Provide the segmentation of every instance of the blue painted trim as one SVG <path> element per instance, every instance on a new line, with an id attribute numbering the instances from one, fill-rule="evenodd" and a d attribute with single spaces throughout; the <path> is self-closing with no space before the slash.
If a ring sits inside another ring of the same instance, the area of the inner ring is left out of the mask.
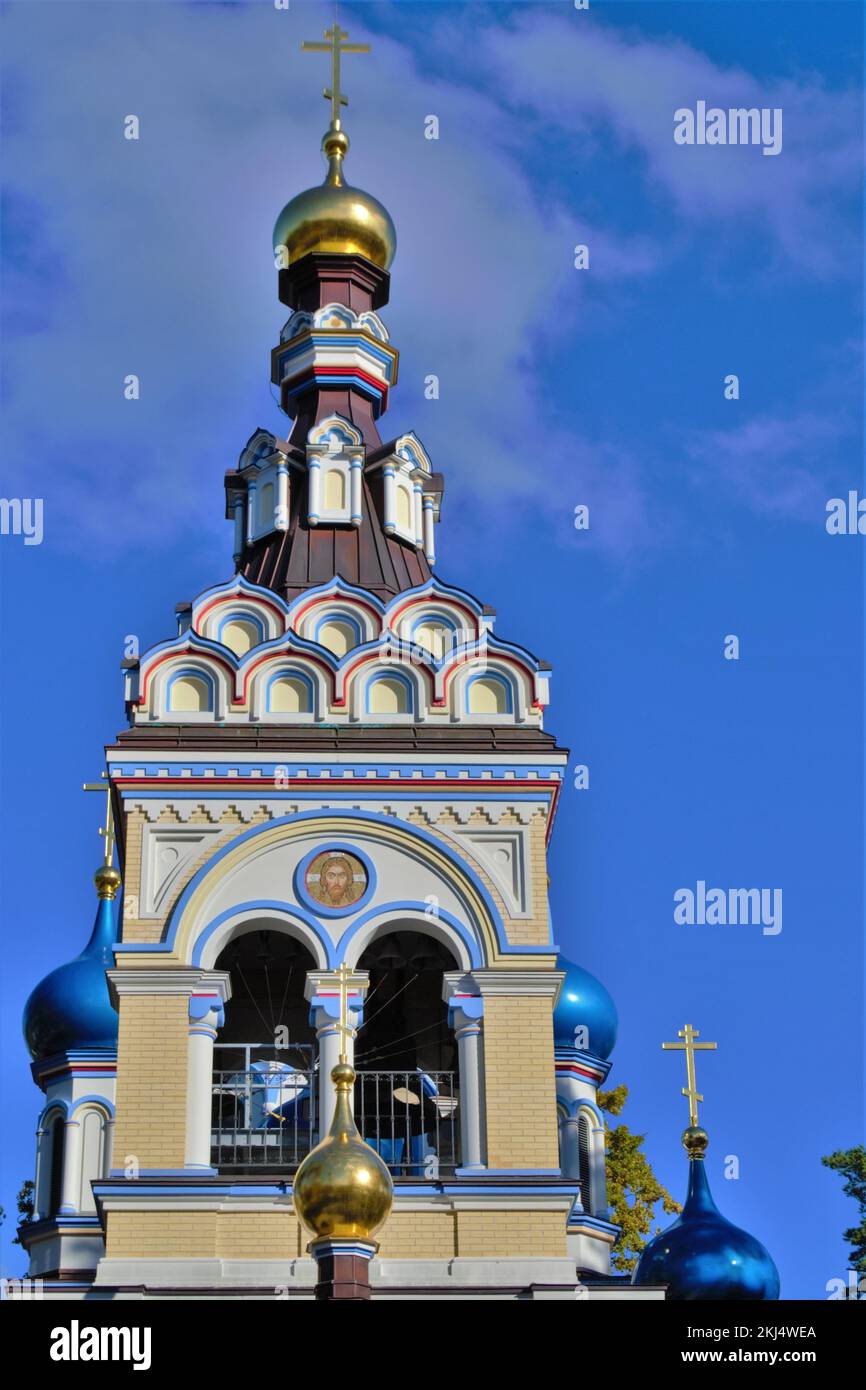
<path id="1" fill-rule="evenodd" d="M 216 1198 L 245 1196 L 250 1198 L 275 1197 L 289 1199 L 292 1191 L 291 1177 L 279 1182 L 269 1181 L 241 1186 L 228 1179 L 222 1182 L 209 1182 L 205 1185 L 196 1183 L 197 1175 L 188 1170 L 166 1171 L 165 1176 L 190 1177 L 187 1182 L 171 1185 L 150 1186 L 138 1179 L 124 1179 L 120 1173 L 112 1173 L 111 1178 L 93 1181 L 93 1193 L 101 1199 L 124 1197 L 137 1201 L 143 1196 L 211 1196 Z M 452 1196 L 550 1196 L 552 1192 L 575 1200 L 579 1195 L 579 1182 L 557 1182 L 555 1187 L 540 1181 L 535 1184 L 522 1186 L 506 1183 L 475 1182 L 470 1178 L 465 1180 L 440 1180 L 401 1184 L 394 1190 L 397 1198 L 437 1195 Z M 586 1218 L 602 1226 L 606 1225 L 598 1218 Z M 147 1176 L 161 1176 L 154 1169 Z M 519 1175 L 519 1170 L 512 1170 L 512 1176 Z"/>
<path id="2" fill-rule="evenodd" d="M 258 616 L 242 611 L 225 613 L 220 619 L 217 631 L 217 640 L 224 646 L 222 635 L 225 627 L 229 622 L 248 622 L 255 628 L 258 635 L 257 646 L 262 644 L 266 638 L 266 630 L 263 620 Z"/>
<path id="3" fill-rule="evenodd" d="M 568 1218 L 567 1229 L 576 1224 L 585 1225 L 604 1233 L 617 1234 L 622 1230 L 619 1225 L 580 1210 L 573 1209 Z"/>
<path id="4" fill-rule="evenodd" d="M 69 1102 L 59 1096 L 49 1101 L 41 1112 L 37 1123 L 37 1127 L 41 1128 L 50 1114 L 52 1110 L 59 1110 L 64 1117 L 68 1117 L 69 1113 Z"/>
<path id="5" fill-rule="evenodd" d="M 327 841 L 307 853 L 299 862 L 295 870 L 293 885 L 296 896 L 316 917 L 331 919 L 343 917 L 360 910 L 369 902 L 376 890 L 378 882 L 375 866 L 369 856 L 351 843 L 343 841 Z M 308 892 L 305 881 L 306 874 L 313 861 L 323 853 L 352 855 L 361 861 L 367 873 L 367 886 L 360 898 L 356 901 L 343 907 L 328 907 L 317 900 Z"/>
<path id="6" fill-rule="evenodd" d="M 271 690 L 276 681 L 286 679 L 297 680 L 305 687 L 307 698 L 307 709 L 298 712 L 314 714 L 316 707 L 314 684 L 309 674 L 298 668 L 287 667 L 274 672 L 269 676 L 265 691 L 265 713 L 271 713 Z"/>
<path id="7" fill-rule="evenodd" d="M 395 900 L 382 904 L 376 905 L 360 918 L 350 924 L 333 951 L 334 964 L 333 968 L 337 968 L 340 961 L 344 959 L 350 941 L 367 924 L 378 917 L 399 912 L 412 911 L 420 913 L 428 920 L 440 921 L 451 928 L 457 934 L 469 953 L 472 968 L 478 968 L 484 965 L 481 942 L 475 939 L 464 924 L 446 910 L 438 907 L 435 918 L 431 919 L 429 903 L 415 900 Z"/>
<path id="8" fill-rule="evenodd" d="M 339 577 L 307 590 L 290 604 L 286 609 L 288 616 L 293 616 L 295 610 L 310 603 L 310 601 L 325 597 L 354 596 L 365 601 L 383 616 L 387 607 L 376 595 L 360 586 L 354 585 Z"/>
<path id="9" fill-rule="evenodd" d="M 514 710 L 514 693 L 513 684 L 510 679 L 499 672 L 494 670 L 483 670 L 472 675 L 465 681 L 464 692 L 464 712 L 468 714 L 473 712 L 470 709 L 470 688 L 479 681 L 484 681 L 497 684 L 504 690 L 506 698 L 506 708 L 504 713 L 513 714 Z"/>
<path id="10" fill-rule="evenodd" d="M 406 716 L 414 716 L 418 709 L 418 692 L 415 680 L 406 673 L 398 668 L 387 667 L 375 669 L 366 677 L 363 689 L 363 708 L 365 714 L 381 713 L 372 711 L 370 707 L 370 697 L 372 688 L 379 682 L 393 680 L 405 689 L 407 696 L 407 708 L 396 713 Z M 396 643 L 398 647 L 406 644 Z M 377 641 L 376 646 L 380 645 Z"/>
<path id="11" fill-rule="evenodd" d="M 165 707 L 167 713 L 187 713 L 188 711 L 175 710 L 172 706 L 172 689 L 177 681 L 186 678 L 194 678 L 203 682 L 208 692 L 208 702 L 207 709 L 198 712 L 214 713 L 216 693 L 213 673 L 205 668 L 191 666 L 179 668 L 171 672 L 165 684 Z"/>
<path id="12" fill-rule="evenodd" d="M 96 1104 L 105 1109 L 112 1118 L 115 1116 L 115 1108 L 113 1103 L 105 1097 L 95 1094 L 88 1094 L 75 1100 L 69 1112 L 70 1115 L 75 1113 L 79 1107 L 89 1104 Z"/>
<path id="13" fill-rule="evenodd" d="M 355 640 L 353 650 L 362 644 L 365 635 L 362 629 L 360 620 L 352 614 L 346 613 L 339 609 L 335 609 L 331 612 L 326 612 L 317 618 L 314 631 L 314 639 L 320 646 L 319 635 L 322 627 L 326 624 L 332 622 L 342 622 L 347 624 L 353 632 Z"/>
<path id="14" fill-rule="evenodd" d="M 243 913 L 264 910 L 276 910 L 306 926 L 320 946 L 326 948 L 325 961 L 315 968 L 330 968 L 327 952 L 328 944 L 321 933 L 320 923 L 303 909 L 293 904 L 276 900 L 250 900 L 235 905 L 221 913 L 200 933 L 196 941 L 192 962 L 196 966 L 200 965 L 204 947 L 209 939 L 224 921 Z M 171 949 L 172 941 L 169 939 L 161 944 L 145 946 L 145 950 L 167 951 Z M 141 945 L 137 942 L 122 949 L 130 951 L 138 951 Z"/>

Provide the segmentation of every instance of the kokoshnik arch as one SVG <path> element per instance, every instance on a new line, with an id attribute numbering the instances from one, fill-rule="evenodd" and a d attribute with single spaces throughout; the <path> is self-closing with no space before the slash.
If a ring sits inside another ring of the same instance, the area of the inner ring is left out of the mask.
<path id="1" fill-rule="evenodd" d="M 376 1297 L 574 1298 L 581 1281 L 592 1297 L 663 1298 L 662 1284 L 610 1279 L 609 1252 L 617 1233 L 607 1210 L 603 1121 L 596 1100 L 616 1037 L 616 1011 L 606 990 L 585 971 L 558 958 L 549 915 L 546 848 L 569 755 L 543 727 L 550 667 L 494 630 L 495 611 L 433 574 L 444 484 L 414 432 L 383 440 L 379 431 L 399 362 L 381 314 L 388 302 L 396 235 L 389 213 L 372 197 L 346 184 L 337 69 L 324 184 L 293 197 L 276 220 L 279 297 L 290 313 L 272 355 L 273 379 L 291 426 L 286 439 L 257 428 L 225 479 L 226 516 L 233 523 L 235 574 L 177 609 L 177 633 L 123 666 L 129 725 L 105 751 L 110 810 L 95 932 L 84 952 L 35 988 L 24 1015 L 35 1080 L 46 1096 L 37 1136 L 36 1216 L 22 1237 L 48 1297 L 237 1296 L 277 1286 L 309 1299 L 316 1277 L 292 1198 L 293 1172 L 327 1129 L 336 1104 L 331 1069 L 342 1051 L 355 1066 L 355 1123 L 391 1171 L 395 1197 L 369 1275 Z M 124 906 L 115 920 L 119 876 L 111 865 L 111 826 L 116 824 Z M 340 987 L 348 980 L 348 1038 L 340 1025 Z M 337 55 L 342 37 L 336 28 L 326 36 Z"/>

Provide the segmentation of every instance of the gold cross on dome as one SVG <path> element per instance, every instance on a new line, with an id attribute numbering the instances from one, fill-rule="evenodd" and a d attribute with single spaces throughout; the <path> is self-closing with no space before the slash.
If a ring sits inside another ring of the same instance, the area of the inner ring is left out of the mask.
<path id="1" fill-rule="evenodd" d="M 348 1025 L 348 983 L 353 973 L 344 962 L 337 972 L 339 979 L 340 1005 L 340 1018 L 339 1027 L 341 1038 L 340 1062 L 345 1063 L 349 1059 L 345 1047 L 346 1038 L 353 1032 Z"/>
<path id="2" fill-rule="evenodd" d="M 370 52 L 370 44 L 356 44 L 345 42 L 349 35 L 335 24 L 325 32 L 324 37 L 327 42 L 303 41 L 301 45 L 302 51 L 311 52 L 328 52 L 331 56 L 331 87 L 323 89 L 323 97 L 331 102 L 331 118 L 332 126 L 339 128 L 341 107 L 348 104 L 348 99 L 341 91 L 340 84 L 341 78 L 340 69 L 341 55 L 346 53 L 361 54 Z"/>
<path id="3" fill-rule="evenodd" d="M 105 843 L 104 852 L 104 864 L 108 867 L 112 866 L 114 843 L 115 843 L 111 788 L 107 775 L 103 772 L 101 782 L 92 784 L 83 784 L 83 790 L 90 792 L 103 792 L 106 796 L 106 803 L 105 826 L 99 829 L 100 836 L 104 838 Z"/>
<path id="4" fill-rule="evenodd" d="M 698 1102 L 703 1102 L 704 1096 L 697 1091 L 695 1060 L 695 1051 L 700 1050 L 716 1050 L 717 1042 L 697 1042 L 696 1040 L 701 1034 L 688 1023 L 683 1030 L 678 1030 L 678 1037 L 684 1040 L 680 1042 L 662 1042 L 662 1050 L 682 1050 L 686 1053 L 687 1076 L 688 1086 L 682 1089 L 682 1093 L 689 1101 L 690 1126 L 698 1126 Z"/>

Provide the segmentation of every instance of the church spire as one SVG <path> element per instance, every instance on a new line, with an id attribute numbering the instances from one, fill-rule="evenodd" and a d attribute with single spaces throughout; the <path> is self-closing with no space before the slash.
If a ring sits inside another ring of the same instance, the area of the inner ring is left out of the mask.
<path id="1" fill-rule="evenodd" d="M 331 118 L 321 146 L 329 163 L 324 182 L 291 198 L 277 218 L 273 241 L 280 299 L 292 312 L 272 353 L 272 382 L 279 390 L 280 407 L 294 421 L 286 440 L 259 429 L 242 452 L 238 468 L 226 474 L 227 516 L 235 521 L 235 564 L 242 577 L 291 599 L 308 589 L 338 578 L 368 589 L 384 601 L 430 580 L 435 559 L 435 531 L 444 486 L 417 437 L 410 432 L 383 444 L 378 425 L 397 379 L 398 356 L 378 311 L 388 303 L 391 265 L 396 249 L 396 233 L 389 213 L 376 198 L 345 183 L 342 165 L 349 145 L 340 114 L 347 101 L 341 85 L 341 57 L 370 51 L 368 44 L 348 43 L 348 35 L 334 23 L 321 41 L 302 43 L 302 50 L 330 54 L 331 81 L 323 94 L 330 104 Z"/>

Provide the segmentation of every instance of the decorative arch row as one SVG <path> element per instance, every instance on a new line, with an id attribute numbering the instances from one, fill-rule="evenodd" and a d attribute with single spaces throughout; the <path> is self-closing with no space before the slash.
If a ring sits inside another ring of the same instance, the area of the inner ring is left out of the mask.
<path id="1" fill-rule="evenodd" d="M 378 647 L 366 652 L 346 671 L 335 670 L 327 661 L 291 649 L 263 657 L 249 673 L 237 670 L 208 652 L 167 653 L 148 671 L 140 717 L 177 722 L 247 718 L 257 721 L 339 718 L 368 722 L 405 719 L 416 723 L 431 718 L 519 722 L 539 715 L 533 676 L 511 659 L 490 657 L 482 660 L 470 653 L 439 674 L 413 661 L 407 653 L 383 662 Z"/>

